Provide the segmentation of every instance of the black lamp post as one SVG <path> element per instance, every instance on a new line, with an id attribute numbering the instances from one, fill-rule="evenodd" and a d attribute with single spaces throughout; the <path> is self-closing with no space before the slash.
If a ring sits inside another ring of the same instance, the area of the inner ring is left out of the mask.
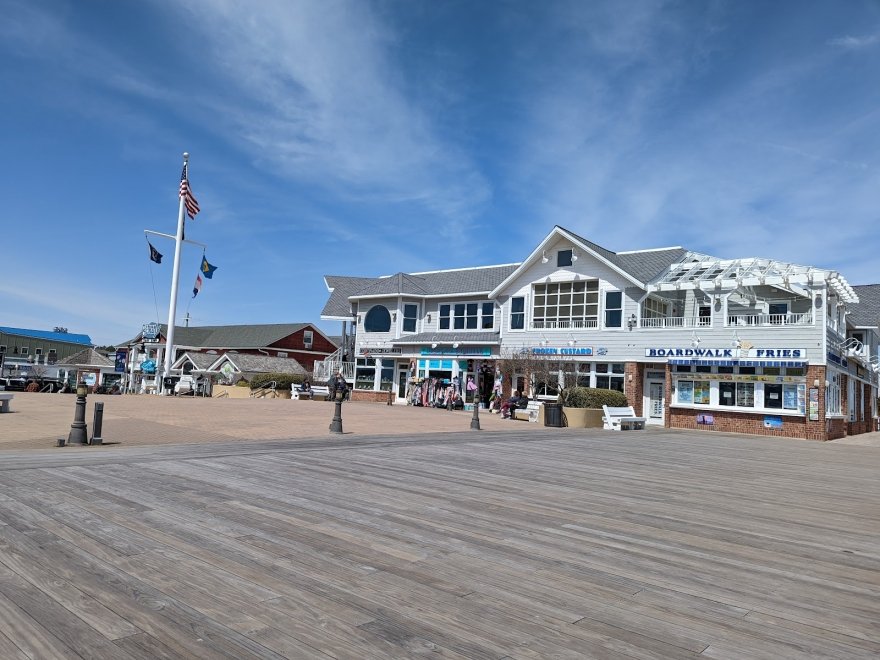
<path id="1" fill-rule="evenodd" d="M 79 381 L 76 390 L 75 415 L 68 437 L 68 445 L 88 445 L 88 440 L 87 425 L 85 421 L 86 401 L 88 388 L 84 381 Z"/>
<path id="2" fill-rule="evenodd" d="M 481 403 L 482 393 L 481 385 L 482 369 L 478 369 L 476 372 L 477 384 L 477 388 L 475 392 L 473 414 L 470 425 L 470 430 L 481 430 L 479 418 L 479 407 Z"/>
<path id="3" fill-rule="evenodd" d="M 339 389 L 334 385 L 335 412 L 329 428 L 330 432 L 342 434 L 343 432 L 342 419 L 342 404 L 345 394 L 345 390 Z"/>

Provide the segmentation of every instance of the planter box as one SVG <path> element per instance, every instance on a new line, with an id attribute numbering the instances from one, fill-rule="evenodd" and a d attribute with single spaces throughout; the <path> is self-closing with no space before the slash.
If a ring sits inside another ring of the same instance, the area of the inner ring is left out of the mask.
<path id="1" fill-rule="evenodd" d="M 603 428 L 603 423 L 602 418 L 604 413 L 602 409 L 588 409 L 563 407 L 563 413 L 567 421 L 567 426 L 574 428 Z"/>

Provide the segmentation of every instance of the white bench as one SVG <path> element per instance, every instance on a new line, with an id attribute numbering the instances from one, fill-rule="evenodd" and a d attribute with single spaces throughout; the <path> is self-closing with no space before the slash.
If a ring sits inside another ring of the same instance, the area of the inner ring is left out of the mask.
<path id="1" fill-rule="evenodd" d="M 541 401 L 535 400 L 530 400 L 527 404 L 526 408 L 516 408 L 513 412 L 514 419 L 522 420 L 530 422 L 537 422 L 539 417 L 539 413 L 542 405 Z"/>
<path id="2" fill-rule="evenodd" d="M 603 420 L 605 430 L 614 430 L 619 431 L 625 429 L 644 429 L 646 419 L 643 417 L 636 417 L 633 406 L 625 407 L 610 407 L 603 405 L 603 409 L 604 413 Z"/>
<path id="3" fill-rule="evenodd" d="M 309 398 L 314 399 L 318 397 L 324 397 L 325 399 L 329 397 L 329 387 L 325 385 L 325 386 L 316 385 L 311 387 L 311 392 L 301 392 L 295 387 L 292 388 L 291 394 L 291 398 L 295 400 L 305 399 Z"/>
<path id="4" fill-rule="evenodd" d="M 14 398 L 14 394 L 5 392 L 0 392 L 0 412 L 7 413 L 5 412 L 10 412 L 10 401 Z"/>

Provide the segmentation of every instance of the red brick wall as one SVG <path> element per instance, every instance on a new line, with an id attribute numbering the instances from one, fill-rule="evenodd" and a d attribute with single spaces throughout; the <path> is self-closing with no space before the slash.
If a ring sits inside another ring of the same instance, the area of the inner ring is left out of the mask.
<path id="1" fill-rule="evenodd" d="M 628 402 L 634 409 L 636 416 L 645 416 L 643 411 L 644 403 L 644 364 L 632 362 L 628 362 L 625 366 L 624 389 Z"/>
<path id="2" fill-rule="evenodd" d="M 363 390 L 351 390 L 351 401 L 365 401 L 377 403 L 388 403 L 390 399 L 393 402 L 394 393 L 391 391 L 381 391 L 379 392 Z"/>

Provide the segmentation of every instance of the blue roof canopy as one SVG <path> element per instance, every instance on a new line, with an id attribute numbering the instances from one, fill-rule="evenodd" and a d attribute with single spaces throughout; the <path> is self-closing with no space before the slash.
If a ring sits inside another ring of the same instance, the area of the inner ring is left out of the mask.
<path id="1" fill-rule="evenodd" d="M 14 335 L 30 338 L 77 344 L 88 346 L 92 345 L 91 338 L 87 335 L 82 334 L 64 333 L 39 330 L 16 328 L 0 326 L 0 332 L 7 334 Z"/>

